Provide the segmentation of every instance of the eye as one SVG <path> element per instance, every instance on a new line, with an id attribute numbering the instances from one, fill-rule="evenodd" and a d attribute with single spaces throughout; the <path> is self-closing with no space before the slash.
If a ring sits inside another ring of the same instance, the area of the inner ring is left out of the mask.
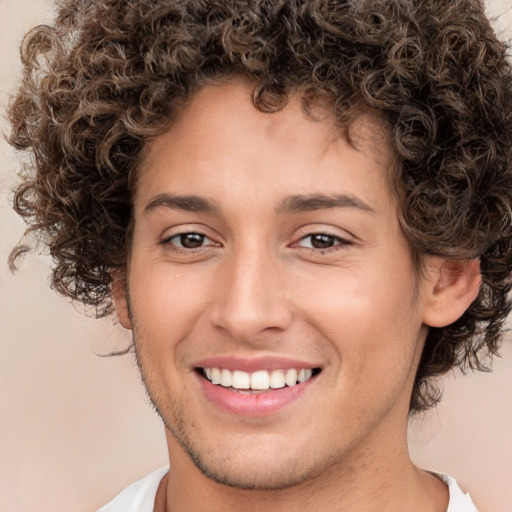
<path id="1" fill-rule="evenodd" d="M 343 245 L 348 245 L 352 243 L 350 241 L 334 235 L 323 233 L 313 233 L 315 234 L 310 234 L 301 238 L 297 243 L 298 246 L 310 249 L 328 249 L 336 246 Z"/>
<path id="2" fill-rule="evenodd" d="M 163 244 L 171 244 L 179 248 L 186 249 L 194 249 L 215 244 L 206 235 L 199 233 L 195 232 L 179 233 L 162 241 Z"/>

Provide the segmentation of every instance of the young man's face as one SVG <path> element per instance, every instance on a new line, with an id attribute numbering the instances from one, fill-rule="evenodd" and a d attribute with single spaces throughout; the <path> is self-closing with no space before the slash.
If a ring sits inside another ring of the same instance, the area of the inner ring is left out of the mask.
<path id="1" fill-rule="evenodd" d="M 388 187 L 391 158 L 377 121 L 362 116 L 351 128 L 355 144 L 351 145 L 340 134 L 331 116 L 315 122 L 305 116 L 297 98 L 279 113 L 265 114 L 251 106 L 251 88 L 239 82 L 203 90 L 192 99 L 168 133 L 151 143 L 141 169 L 135 199 L 135 223 L 128 277 L 130 318 L 118 293 L 116 306 L 123 325 L 132 328 L 142 374 L 149 393 L 170 432 L 168 439 L 171 458 L 185 460 L 184 451 L 207 476 L 230 485 L 253 488 L 281 488 L 302 482 L 331 469 L 350 470 L 388 451 L 405 448 L 405 430 L 411 389 L 425 336 L 423 287 L 414 269 L 409 248 L 399 227 L 396 202 Z"/>

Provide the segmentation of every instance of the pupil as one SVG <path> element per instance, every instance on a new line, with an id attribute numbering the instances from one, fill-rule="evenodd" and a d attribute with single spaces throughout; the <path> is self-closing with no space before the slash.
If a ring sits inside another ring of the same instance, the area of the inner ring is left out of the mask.
<path id="1" fill-rule="evenodd" d="M 183 247 L 190 248 L 196 248 L 202 246 L 204 239 L 204 235 L 196 233 L 187 233 L 189 234 L 184 234 L 180 236 L 180 241 Z"/>
<path id="2" fill-rule="evenodd" d="M 333 243 L 333 237 L 329 235 L 319 234 L 317 235 L 313 235 L 311 241 L 312 245 L 314 248 L 323 249 L 327 248 L 332 247 Z"/>

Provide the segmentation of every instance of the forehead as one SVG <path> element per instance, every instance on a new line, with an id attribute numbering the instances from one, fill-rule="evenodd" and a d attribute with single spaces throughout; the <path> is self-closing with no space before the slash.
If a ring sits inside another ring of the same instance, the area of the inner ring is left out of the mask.
<path id="1" fill-rule="evenodd" d="M 203 184 L 206 188 L 221 176 L 225 179 L 231 177 L 241 182 L 243 174 L 249 177 L 256 172 L 261 183 L 278 186 L 280 177 L 285 175 L 284 168 L 289 170 L 287 177 L 289 187 L 293 188 L 295 177 L 303 189 L 308 186 L 304 171 L 309 168 L 309 190 L 298 190 L 299 193 L 314 192 L 321 184 L 316 171 L 319 165 L 331 169 L 332 184 L 338 179 L 337 170 L 340 153 L 355 174 L 371 167 L 379 175 L 377 181 L 384 179 L 387 183 L 393 157 L 384 123 L 372 112 L 363 112 L 348 126 L 340 126 L 335 116 L 324 107 L 316 106 L 306 112 L 299 92 L 291 95 L 288 104 L 279 111 L 272 113 L 259 111 L 252 102 L 253 85 L 239 79 L 230 83 L 203 88 L 186 102 L 167 132 L 149 143 L 144 152 L 136 195 L 140 195 L 142 185 L 146 194 L 159 192 L 155 189 L 164 174 L 176 184 L 178 180 L 186 188 L 188 184 L 197 187 Z M 148 173 L 152 173 L 150 179 L 144 179 Z"/>
<path id="2" fill-rule="evenodd" d="M 346 136 L 356 147 L 371 149 L 379 160 L 391 153 L 388 128 L 380 114 L 373 110 L 364 107 L 353 109 L 360 114 L 354 115 L 349 125 L 340 125 L 333 111 L 333 106 L 324 100 L 321 104 L 308 101 L 307 106 L 300 90 L 291 93 L 287 105 L 270 115 L 266 112 L 259 111 L 252 100 L 255 85 L 242 78 L 234 78 L 229 82 L 213 83 L 202 88 L 183 101 L 181 108 L 175 114 L 175 118 L 168 130 L 173 132 L 173 137 L 182 137 L 201 136 L 206 144 L 210 136 L 215 137 L 220 133 L 210 133 L 212 119 L 222 123 L 223 132 L 228 136 L 236 133 L 241 125 L 252 121 L 254 132 L 265 130 L 269 135 L 283 139 L 287 132 L 298 123 L 302 124 L 304 137 L 324 138 L 328 142 L 340 136 Z M 287 141 L 297 147 L 296 133 Z M 149 142 L 147 156 L 154 144 Z M 305 119 L 311 123 L 304 123 Z"/>

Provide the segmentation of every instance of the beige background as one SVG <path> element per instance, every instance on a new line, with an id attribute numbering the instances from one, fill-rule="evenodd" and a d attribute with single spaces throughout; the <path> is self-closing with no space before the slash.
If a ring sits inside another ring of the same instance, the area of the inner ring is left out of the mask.
<path id="1" fill-rule="evenodd" d="M 96 354 L 123 347 L 129 340 L 128 334 L 109 320 L 92 320 L 82 315 L 47 287 L 49 261 L 44 255 L 28 257 L 16 277 L 9 274 L 5 263 L 9 251 L 23 233 L 23 223 L 10 211 L 9 194 L 15 180 L 16 160 L 10 148 L 1 140 L 0 145 L 0 512 L 50 511 L 55 512 L 92 512 L 129 482 L 166 463 L 165 443 L 161 423 L 149 406 L 132 357 L 100 358 Z M 411 424 L 411 450 L 415 459 L 424 467 L 451 474 L 467 487 L 484 512 L 512 512 L 512 344 L 508 333 L 502 359 L 496 360 L 494 373 L 444 379 L 445 399 L 437 409 Z M 19 69 L 17 48 L 25 30 L 49 17 L 49 0 L 0 0 L 0 103 L 4 104 L 15 83 L 15 76 Z M 501 15 L 496 25 L 498 31 L 512 33 L 512 0 L 491 0 L 488 11 Z"/>

